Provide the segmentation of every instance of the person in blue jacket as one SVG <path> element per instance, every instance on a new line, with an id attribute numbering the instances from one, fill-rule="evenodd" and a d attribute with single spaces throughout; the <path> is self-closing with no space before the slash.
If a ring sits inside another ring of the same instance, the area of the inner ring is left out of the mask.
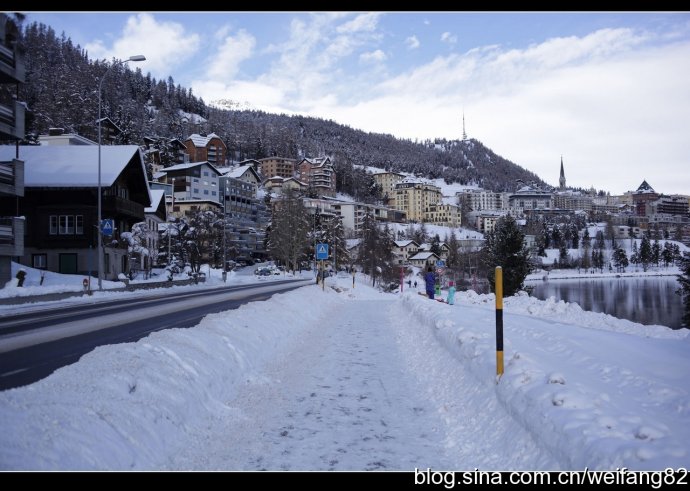
<path id="1" fill-rule="evenodd" d="M 450 306 L 454 304 L 454 298 L 456 290 L 453 281 L 450 281 L 448 291 L 447 302 Z"/>
<path id="2" fill-rule="evenodd" d="M 432 267 L 428 267 L 428 270 L 424 277 L 425 281 L 426 291 L 427 295 L 430 299 L 434 299 L 435 289 L 435 276 Z"/>

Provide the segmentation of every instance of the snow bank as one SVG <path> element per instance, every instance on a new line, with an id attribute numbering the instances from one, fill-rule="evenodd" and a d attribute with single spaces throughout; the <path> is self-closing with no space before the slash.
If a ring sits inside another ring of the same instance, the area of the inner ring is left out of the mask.
<path id="1" fill-rule="evenodd" d="M 686 329 L 676 331 L 660 326 L 645 326 L 582 311 L 577 305 L 560 302 L 542 302 L 523 295 L 504 300 L 504 341 L 505 373 L 495 387 L 498 400 L 537 440 L 570 469 L 611 469 L 624 466 L 633 469 L 663 469 L 667 467 L 686 467 L 690 457 L 690 392 L 690 345 Z M 456 306 L 441 304 L 413 294 L 403 294 L 403 304 L 418 322 L 431 328 L 438 339 L 482 385 L 496 385 L 495 316 L 493 295 L 478 295 L 464 292 L 456 294 Z M 566 321 L 598 328 L 590 329 L 564 323 Z"/>
<path id="2" fill-rule="evenodd" d="M 0 393 L 0 419 L 4 424 L 0 435 L 0 469 L 156 469 L 185 442 L 205 417 L 233 418 L 233 411 L 226 404 L 234 395 L 239 385 L 255 376 L 256 370 L 293 336 L 314 323 L 342 297 L 329 288 L 324 294 L 313 285 L 292 292 L 274 295 L 270 301 L 250 303 L 235 310 L 206 316 L 198 326 L 188 329 L 173 329 L 157 332 L 135 343 L 99 347 L 81 358 L 79 362 L 56 371 L 53 375 L 32 385 Z M 319 302 L 310 302 L 309 298 L 318 294 Z"/>

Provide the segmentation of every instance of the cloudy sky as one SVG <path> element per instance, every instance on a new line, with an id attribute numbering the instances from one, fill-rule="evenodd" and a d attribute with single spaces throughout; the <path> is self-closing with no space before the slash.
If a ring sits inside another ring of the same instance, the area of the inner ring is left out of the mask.
<path id="1" fill-rule="evenodd" d="M 644 178 L 659 192 L 690 194 L 690 13 L 333 13 L 229 13 L 29 13 L 27 20 L 44 22 L 87 49 L 91 58 L 122 58 L 143 53 L 148 60 L 135 65 L 161 79 L 170 76 L 209 103 L 226 98 L 249 107 L 273 112 L 298 113 L 331 119 L 360 129 L 414 139 L 461 137 L 464 110 L 467 135 L 481 141 L 497 153 L 534 172 L 550 184 L 557 185 L 560 159 L 563 155 L 568 185 L 607 190 L 615 194 L 636 188 Z"/>

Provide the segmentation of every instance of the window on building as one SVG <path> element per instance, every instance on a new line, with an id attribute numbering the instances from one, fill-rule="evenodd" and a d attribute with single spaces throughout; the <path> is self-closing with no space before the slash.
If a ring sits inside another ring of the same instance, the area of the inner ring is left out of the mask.
<path id="1" fill-rule="evenodd" d="M 207 189 L 202 190 L 205 192 L 202 194 L 207 195 L 209 194 L 209 190 Z"/>
<path id="2" fill-rule="evenodd" d="M 74 234 L 74 230 L 75 224 L 74 216 L 70 215 L 60 215 L 59 218 L 59 226 L 58 233 L 61 235 L 70 235 Z"/>
<path id="3" fill-rule="evenodd" d="M 32 257 L 32 267 L 38 269 L 46 269 L 47 267 L 47 254 L 33 254 Z"/>
<path id="4" fill-rule="evenodd" d="M 58 231 L 58 216 L 54 215 L 49 216 L 49 234 L 52 235 L 57 235 Z"/>
<path id="5" fill-rule="evenodd" d="M 76 226 L 75 233 L 79 235 L 83 235 L 84 231 L 84 219 L 82 215 L 78 215 L 75 217 L 76 221 Z"/>

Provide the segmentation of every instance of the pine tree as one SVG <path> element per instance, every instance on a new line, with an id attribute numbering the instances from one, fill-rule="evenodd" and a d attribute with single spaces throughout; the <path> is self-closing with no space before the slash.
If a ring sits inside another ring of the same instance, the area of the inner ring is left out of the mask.
<path id="1" fill-rule="evenodd" d="M 370 213 L 366 213 L 361 228 L 361 239 L 359 250 L 358 262 L 362 265 L 364 272 L 372 276 L 372 286 L 375 286 L 378 277 L 384 282 L 391 276 L 392 262 L 392 237 L 387 226 L 384 231 L 380 230 L 375 219 Z"/>
<path id="2" fill-rule="evenodd" d="M 667 240 L 664 244 L 663 249 L 661 253 L 661 258 L 664 264 L 664 267 L 668 267 L 672 263 L 674 259 L 673 248 L 673 244 Z"/>
<path id="3" fill-rule="evenodd" d="M 630 258 L 630 263 L 636 266 L 640 263 L 640 259 L 637 245 L 637 241 L 633 241 Z"/>
<path id="4" fill-rule="evenodd" d="M 657 237 L 652 245 L 651 256 L 651 261 L 657 268 L 660 262 L 661 256 L 661 248 L 658 237 L 658 227 L 656 233 L 656 237 Z"/>
<path id="5" fill-rule="evenodd" d="M 617 269 L 617 272 L 625 272 L 625 269 L 629 264 L 627 256 L 625 252 L 622 248 L 618 248 L 614 251 L 613 258 L 613 262 Z"/>
<path id="6" fill-rule="evenodd" d="M 647 271 L 649 265 L 652 261 L 652 250 L 649 238 L 647 234 L 644 234 L 641 243 L 639 250 L 639 261 L 642 265 L 643 271 Z"/>
<path id="7" fill-rule="evenodd" d="M 447 242 L 449 249 L 446 265 L 449 269 L 454 270 L 458 269 L 460 266 L 460 262 L 459 243 L 456 235 L 455 230 L 452 230 L 450 236 Z"/>
<path id="8" fill-rule="evenodd" d="M 285 194 L 283 199 L 274 202 L 274 211 L 269 235 L 268 246 L 271 255 L 293 271 L 300 269 L 300 261 L 306 248 L 313 247 L 308 238 L 308 234 L 311 228 L 308 213 L 301 198 L 296 195 L 293 190 L 288 190 Z"/>
<path id="9" fill-rule="evenodd" d="M 495 292 L 495 268 L 501 265 L 503 272 L 503 286 L 504 296 L 511 296 L 518 292 L 523 287 L 524 281 L 531 269 L 529 258 L 529 253 L 524 243 L 524 235 L 520 230 L 515 220 L 511 215 L 500 217 L 496 224 L 495 229 L 485 236 L 485 243 L 482 253 L 482 260 L 487 270 L 487 276 L 493 292 Z"/>
<path id="10" fill-rule="evenodd" d="M 684 252 L 679 265 L 682 274 L 677 276 L 678 282 L 680 283 L 680 287 L 677 293 L 681 295 L 684 307 L 684 311 L 682 319 L 683 326 L 690 328 L 690 252 Z"/>
<path id="11" fill-rule="evenodd" d="M 565 268 L 569 267 L 569 263 L 568 252 L 565 242 L 563 242 L 559 248 L 559 267 L 564 268 Z"/>

